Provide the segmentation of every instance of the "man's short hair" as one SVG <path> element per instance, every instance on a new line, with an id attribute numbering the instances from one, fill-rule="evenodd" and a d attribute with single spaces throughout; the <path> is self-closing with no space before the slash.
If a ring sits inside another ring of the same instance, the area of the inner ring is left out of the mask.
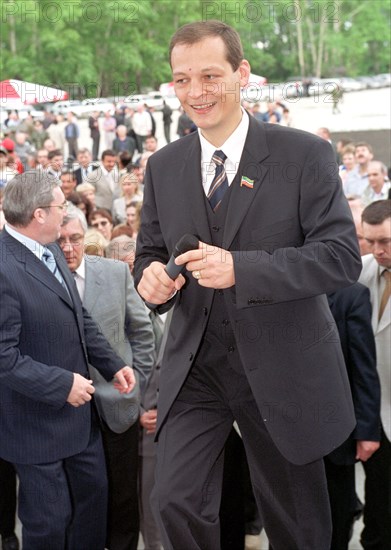
<path id="1" fill-rule="evenodd" d="M 86 233 L 88 229 L 88 225 L 84 214 L 78 207 L 73 204 L 68 204 L 67 213 L 63 220 L 62 226 L 64 226 L 71 222 L 72 220 L 77 219 L 80 223 L 84 234 Z"/>
<path id="2" fill-rule="evenodd" d="M 209 20 L 207 21 L 200 21 L 187 24 L 178 29 L 171 39 L 169 50 L 169 60 L 171 64 L 172 49 L 178 44 L 187 45 L 193 45 L 201 41 L 206 38 L 215 37 L 220 37 L 225 44 L 226 52 L 226 58 L 235 72 L 238 68 L 244 56 L 240 37 L 236 30 L 221 21 L 215 20 Z"/>
<path id="3" fill-rule="evenodd" d="M 377 225 L 381 224 L 386 220 L 391 217 L 391 200 L 380 200 L 372 203 L 366 207 L 362 213 L 362 222 L 372 225 Z"/>
<path id="4" fill-rule="evenodd" d="M 366 142 L 361 141 L 363 142 L 358 142 L 354 144 L 355 148 L 357 149 L 359 147 L 366 147 L 371 154 L 373 154 L 373 147 L 369 144 Z"/>
<path id="5" fill-rule="evenodd" d="M 105 157 L 109 156 L 113 156 L 116 157 L 116 154 L 114 150 L 109 149 L 102 151 L 101 160 L 103 161 Z"/>
<path id="6" fill-rule="evenodd" d="M 91 155 L 91 151 L 88 148 L 84 147 L 85 148 L 80 148 L 78 151 L 77 156 L 79 156 L 81 154 L 87 154 Z"/>
<path id="7" fill-rule="evenodd" d="M 58 149 L 54 149 L 48 153 L 48 159 L 51 160 L 55 157 L 58 156 L 63 156 L 62 151 Z"/>
<path id="8" fill-rule="evenodd" d="M 35 210 L 38 208 L 50 205 L 53 200 L 53 190 L 61 184 L 60 180 L 56 177 L 48 173 L 36 170 L 31 170 L 18 175 L 8 182 L 4 192 L 3 207 L 4 214 L 7 222 L 17 227 L 27 227 L 32 220 Z"/>

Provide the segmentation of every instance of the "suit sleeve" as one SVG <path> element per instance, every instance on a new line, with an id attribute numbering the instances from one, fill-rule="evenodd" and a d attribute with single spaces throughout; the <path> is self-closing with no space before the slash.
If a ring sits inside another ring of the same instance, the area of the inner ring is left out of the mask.
<path id="1" fill-rule="evenodd" d="M 132 367 L 138 372 L 139 376 L 140 390 L 142 396 L 145 392 L 148 380 L 152 370 L 154 359 L 154 337 L 151 322 L 145 309 L 144 303 L 136 291 L 128 267 L 124 263 L 125 279 L 126 313 L 126 332 L 132 351 L 133 359 L 133 363 Z"/>
<path id="2" fill-rule="evenodd" d="M 99 371 L 100 374 L 108 381 L 112 380 L 116 372 L 125 366 L 124 362 L 114 351 L 98 326 L 84 307 L 83 308 L 83 316 L 85 340 L 88 358 L 88 362 Z"/>
<path id="3" fill-rule="evenodd" d="M 147 163 L 145 178 L 144 195 L 143 207 L 141 213 L 143 231 L 138 234 L 136 248 L 136 255 L 134 269 L 134 280 L 136 289 L 141 279 L 144 269 L 148 267 L 153 261 L 158 261 L 165 265 L 169 262 L 169 254 L 161 231 L 156 208 L 155 195 L 153 190 L 151 170 L 149 164 Z M 173 307 L 177 297 L 176 295 L 165 303 L 157 307 L 155 311 L 160 314 L 165 313 Z"/>
<path id="4" fill-rule="evenodd" d="M 235 289 L 237 308 L 252 307 L 306 298 L 326 293 L 331 293 L 340 288 L 354 283 L 360 274 L 361 262 L 356 235 L 349 207 L 343 193 L 332 148 L 326 141 L 316 140 L 309 149 L 298 181 L 299 189 L 297 214 L 302 234 L 301 242 L 291 245 L 280 244 L 274 251 L 259 250 L 233 252 L 236 285 Z M 281 209 L 285 198 L 281 197 Z M 251 301 L 254 296 L 261 299 Z"/>
<path id="5" fill-rule="evenodd" d="M 21 353 L 20 348 L 21 329 L 23 321 L 20 302 L 14 282 L 9 280 L 5 275 L 1 275 L 0 286 L 0 383 L 21 394 L 33 400 L 43 402 L 55 408 L 59 409 L 63 407 L 73 384 L 73 373 L 55 365 L 48 365 L 35 360 L 29 355 Z"/>
<path id="6" fill-rule="evenodd" d="M 350 379 L 352 393 L 357 424 L 352 436 L 357 440 L 380 441 L 380 385 L 376 365 L 376 347 L 371 322 L 371 308 L 369 290 L 363 286 L 356 294 L 353 302 L 347 314 L 346 322 L 348 339 L 347 348 L 349 355 L 348 361 L 351 366 Z"/>

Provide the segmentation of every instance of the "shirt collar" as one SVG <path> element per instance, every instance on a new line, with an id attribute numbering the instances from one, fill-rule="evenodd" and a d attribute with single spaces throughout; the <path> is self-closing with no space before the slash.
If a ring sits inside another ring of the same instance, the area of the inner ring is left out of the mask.
<path id="1" fill-rule="evenodd" d="M 86 271 L 85 264 L 85 257 L 83 257 L 81 262 L 79 266 L 75 271 L 75 272 L 78 276 L 84 280 L 86 275 L 85 272 Z"/>
<path id="2" fill-rule="evenodd" d="M 30 238 L 23 234 L 22 234 L 12 227 L 6 223 L 5 228 L 7 233 L 17 240 L 27 248 L 40 260 L 42 260 L 42 256 L 45 251 L 47 247 L 38 242 Z"/>
<path id="3" fill-rule="evenodd" d="M 226 164 L 228 161 L 230 166 L 235 166 L 237 171 L 242 154 L 249 127 L 249 115 L 241 106 L 242 114 L 241 122 L 219 149 L 222 150 L 227 157 Z M 201 147 L 201 156 L 202 162 L 210 162 L 216 149 L 202 134 L 200 129 L 198 129 Z"/>

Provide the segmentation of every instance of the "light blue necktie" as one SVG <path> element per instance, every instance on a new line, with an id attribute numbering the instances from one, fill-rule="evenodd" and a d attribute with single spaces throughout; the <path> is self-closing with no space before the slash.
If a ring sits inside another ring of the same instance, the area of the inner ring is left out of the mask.
<path id="1" fill-rule="evenodd" d="M 42 260 L 43 262 L 46 266 L 53 274 L 63 287 L 68 291 L 66 284 L 58 268 L 53 254 L 49 249 L 45 248 L 43 253 L 42 256 Z"/>

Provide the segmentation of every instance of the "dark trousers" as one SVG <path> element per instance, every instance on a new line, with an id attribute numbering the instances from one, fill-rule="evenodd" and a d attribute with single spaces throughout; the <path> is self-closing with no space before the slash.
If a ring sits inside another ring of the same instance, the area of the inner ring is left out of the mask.
<path id="1" fill-rule="evenodd" d="M 355 465 L 338 465 L 325 458 L 325 463 L 327 482 L 329 494 L 333 526 L 332 539 L 330 550 L 347 550 L 349 543 L 351 530 L 354 522 L 354 516 L 356 511 L 357 499 L 355 489 Z"/>
<path id="2" fill-rule="evenodd" d="M 15 468 L 19 477 L 19 516 L 22 522 L 23 548 L 27 550 L 103 550 L 105 546 L 107 506 L 107 485 L 106 468 L 100 432 L 98 427 L 94 422 L 87 448 L 79 454 L 51 463 L 34 465 L 30 464 L 16 464 Z"/>
<path id="3" fill-rule="evenodd" d="M 245 490 L 244 477 L 245 453 L 242 441 L 236 430 L 232 428 L 224 448 L 224 464 L 222 488 L 221 502 L 219 516 L 220 520 L 221 542 L 221 550 L 244 550 L 245 542 Z"/>
<path id="4" fill-rule="evenodd" d="M 171 123 L 168 123 L 164 124 L 164 134 L 167 144 L 170 143 L 171 139 L 170 137 Z"/>
<path id="5" fill-rule="evenodd" d="M 364 528 L 361 535 L 361 544 L 365 550 L 389 550 L 391 547 L 391 444 L 383 431 L 380 449 L 367 461 L 363 463 L 366 478 L 365 481 L 365 501 L 363 518 L 364 522 Z"/>
<path id="6" fill-rule="evenodd" d="M 219 512 L 224 460 L 223 448 L 236 418 L 245 448 L 255 495 L 263 524 L 274 550 L 329 550 L 331 539 L 331 519 L 323 459 L 301 466 L 288 462 L 278 451 L 265 427 L 247 380 L 244 374 L 230 368 L 227 363 L 205 365 L 195 364 L 168 415 L 159 435 L 156 481 L 153 499 L 165 550 L 187 549 L 217 550 L 221 548 L 220 537 Z"/>
<path id="7" fill-rule="evenodd" d="M 14 534 L 15 527 L 16 505 L 16 473 L 13 465 L 10 463 L 0 458 L 0 533 L 1 537 L 6 538 Z"/>
<path id="8" fill-rule="evenodd" d="M 99 159 L 99 155 L 100 139 L 100 133 L 92 138 L 93 145 L 92 146 L 92 157 L 94 161 Z"/>
<path id="9" fill-rule="evenodd" d="M 110 550 L 137 550 L 139 534 L 138 482 L 138 424 L 137 422 L 121 435 L 110 430 L 106 424 L 102 424 L 102 434 L 107 466 L 107 472 L 109 485 L 108 514 L 106 547 Z"/>
<path id="10" fill-rule="evenodd" d="M 75 160 L 77 158 L 78 150 L 78 138 L 67 138 L 68 146 L 68 156 L 72 156 Z"/>

